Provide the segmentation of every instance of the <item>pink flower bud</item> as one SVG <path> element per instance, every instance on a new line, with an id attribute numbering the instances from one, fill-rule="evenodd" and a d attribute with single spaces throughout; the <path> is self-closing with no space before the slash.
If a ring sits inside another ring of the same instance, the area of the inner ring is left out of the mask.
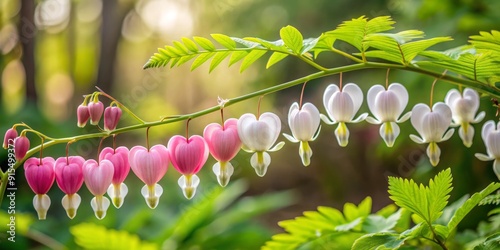
<path id="1" fill-rule="evenodd" d="M 103 103 L 99 101 L 97 102 L 90 102 L 87 107 L 88 107 L 88 109 L 90 117 L 90 123 L 93 125 L 98 125 L 99 121 L 100 120 L 103 113 L 104 107 Z"/>
<path id="2" fill-rule="evenodd" d="M 114 167 L 114 173 L 112 183 L 109 187 L 107 193 L 111 197 L 113 205 L 117 208 L 120 208 L 123 203 L 123 201 L 128 192 L 128 188 L 125 183 L 123 183 L 128 174 L 130 170 L 130 166 L 128 158 L 129 151 L 128 148 L 122 146 L 115 149 L 108 147 L 104 148 L 100 153 L 99 158 L 100 161 L 106 159 L 112 162 Z"/>
<path id="3" fill-rule="evenodd" d="M 130 167 L 137 177 L 146 184 L 141 190 L 141 192 L 150 208 L 155 208 L 158 204 L 159 198 L 163 192 L 162 187 L 157 183 L 166 173 L 169 163 L 169 151 L 164 145 L 155 145 L 149 150 L 141 146 L 136 146 L 131 149 L 129 153 L 129 159 Z"/>
<path id="4" fill-rule="evenodd" d="M 118 107 L 107 107 L 104 112 L 104 129 L 108 131 L 114 130 L 116 127 L 122 114 L 122 110 Z"/>
<path id="5" fill-rule="evenodd" d="M 15 139 L 18 135 L 17 131 L 13 128 L 11 128 L 7 130 L 4 137 L 3 146 L 4 149 L 7 149 L 9 145 L 13 145 Z"/>
<path id="6" fill-rule="evenodd" d="M 77 109 L 77 126 L 83 128 L 86 124 L 90 117 L 90 115 L 88 107 L 83 105 L 84 104 L 80 104 Z"/>
<path id="7" fill-rule="evenodd" d="M 25 176 L 28 183 L 30 187 L 36 195 L 33 200 L 33 204 L 36 211 L 40 220 L 44 220 L 51 203 L 49 196 L 45 194 L 49 191 L 53 183 L 55 178 L 54 167 L 55 160 L 50 157 L 46 157 L 41 160 L 33 157 L 26 160 L 24 164 Z"/>
<path id="8" fill-rule="evenodd" d="M 15 139 L 14 142 L 15 159 L 18 161 L 25 157 L 26 154 L 30 147 L 30 143 L 29 139 L 25 136 L 20 136 Z"/>
<path id="9" fill-rule="evenodd" d="M 203 166 L 208 158 L 209 150 L 208 146 L 203 137 L 196 135 L 192 136 L 188 139 L 178 135 L 171 138 L 168 143 L 168 147 L 170 151 L 170 158 L 173 165 L 182 175 L 178 180 L 178 184 L 183 191 L 184 196 L 188 199 L 191 199 L 195 193 L 200 181 L 196 174 Z"/>

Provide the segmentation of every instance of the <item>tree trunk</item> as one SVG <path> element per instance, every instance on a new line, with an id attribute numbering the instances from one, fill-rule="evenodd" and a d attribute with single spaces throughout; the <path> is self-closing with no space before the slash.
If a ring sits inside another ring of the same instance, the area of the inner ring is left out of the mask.
<path id="1" fill-rule="evenodd" d="M 20 40 L 22 48 L 22 58 L 21 58 L 26 74 L 26 98 L 28 102 L 37 102 L 37 94 L 35 84 L 35 63 L 34 56 L 35 40 L 37 29 L 34 23 L 34 17 L 35 5 L 34 1 L 30 0 L 23 0 L 21 4 L 20 15 L 20 20 L 18 28 L 19 30 Z"/>

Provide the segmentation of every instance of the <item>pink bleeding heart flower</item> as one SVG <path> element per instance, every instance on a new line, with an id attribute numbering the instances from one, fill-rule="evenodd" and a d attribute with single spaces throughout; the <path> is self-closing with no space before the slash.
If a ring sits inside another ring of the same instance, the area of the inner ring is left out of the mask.
<path id="1" fill-rule="evenodd" d="M 19 137 L 17 137 L 14 141 L 15 160 L 19 161 L 24 158 L 26 154 L 30 147 L 30 142 L 28 138 L 26 136 L 22 135 Z"/>
<path id="2" fill-rule="evenodd" d="M 36 211 L 37 211 L 39 220 L 45 220 L 47 212 L 50 206 L 51 202 L 49 196 L 46 194 L 50 189 L 55 179 L 55 175 L 54 168 L 55 160 L 50 157 L 46 157 L 42 159 L 33 157 L 26 160 L 24 164 L 25 176 L 28 183 L 30 187 L 36 195 L 33 200 L 33 204 Z"/>
<path id="3" fill-rule="evenodd" d="M 106 159 L 112 162 L 114 167 L 114 173 L 112 183 L 109 187 L 107 191 L 108 195 L 111 197 L 113 205 L 117 208 L 121 207 L 124 199 L 128 192 L 128 187 L 124 182 L 130 170 L 130 166 L 128 157 L 129 153 L 128 148 L 122 146 L 115 149 L 107 147 L 102 150 L 99 155 L 99 161 Z"/>
<path id="4" fill-rule="evenodd" d="M 80 104 L 77 109 L 77 126 L 83 128 L 86 124 L 90 117 L 89 109 L 88 106 L 84 106 L 83 104 Z"/>
<path id="5" fill-rule="evenodd" d="M 188 199 L 190 199 L 195 195 L 196 189 L 200 181 L 197 175 L 196 175 L 203 166 L 208 158 L 209 148 L 203 137 L 196 135 L 192 136 L 188 139 L 182 136 L 176 135 L 169 140 L 168 145 L 171 163 L 182 175 L 177 182 L 183 191 L 184 196 Z"/>
<path id="6" fill-rule="evenodd" d="M 118 107 L 107 107 L 104 112 L 104 130 L 110 131 L 115 129 L 119 121 L 122 114 L 122 110 Z"/>
<path id="7" fill-rule="evenodd" d="M 225 121 L 223 126 L 217 123 L 212 123 L 206 126 L 204 130 L 203 136 L 208 146 L 209 150 L 212 155 L 218 162 L 213 165 L 213 171 L 216 175 L 221 186 L 226 186 L 228 183 L 230 178 L 234 171 L 234 168 L 229 161 L 234 158 L 239 151 L 241 146 L 241 141 L 238 134 L 237 127 L 237 119 L 232 118 Z"/>
<path id="8" fill-rule="evenodd" d="M 88 107 L 88 109 L 90 117 L 90 123 L 93 125 L 98 125 L 99 121 L 100 120 L 103 113 L 104 107 L 103 103 L 99 101 L 95 102 L 90 102 L 87 107 Z"/>
<path id="9" fill-rule="evenodd" d="M 152 146 L 149 150 L 141 146 L 136 146 L 131 149 L 129 153 L 129 159 L 130 167 L 137 177 L 146 184 L 141 190 L 141 193 L 144 197 L 148 206 L 153 209 L 158 205 L 159 199 L 163 192 L 162 187 L 158 184 L 157 184 L 166 173 L 170 162 L 168 149 L 163 145 L 159 145 Z"/>
<path id="10" fill-rule="evenodd" d="M 103 196 L 112 181 L 114 172 L 114 168 L 112 162 L 108 160 L 103 160 L 99 162 L 99 163 L 92 159 L 85 161 L 83 166 L 83 170 L 84 180 L 86 185 L 89 190 L 95 197 L 91 201 L 91 205 L 95 213 L 95 216 L 99 219 L 103 219 L 105 216 L 110 203 L 109 199 Z"/>
<path id="11" fill-rule="evenodd" d="M 83 157 L 77 156 L 72 156 L 68 157 L 62 157 L 58 158 L 55 162 L 55 175 L 56 181 L 59 187 L 66 195 L 62 199 L 62 205 L 66 211 L 69 218 L 73 219 L 79 206 L 81 202 L 81 197 L 77 193 L 81 187 L 84 181 L 83 170 L 83 165 L 85 161 Z"/>
<path id="12" fill-rule="evenodd" d="M 5 134 L 3 144 L 3 148 L 6 149 L 10 146 L 8 145 L 13 145 L 15 139 L 18 135 L 17 131 L 13 128 L 11 128 L 7 130 Z"/>

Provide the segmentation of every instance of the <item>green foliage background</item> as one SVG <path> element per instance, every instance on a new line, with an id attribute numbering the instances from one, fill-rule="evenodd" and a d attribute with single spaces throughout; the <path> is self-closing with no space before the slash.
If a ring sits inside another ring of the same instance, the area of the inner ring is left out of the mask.
<path id="1" fill-rule="evenodd" d="M 496 13 L 500 4 L 493 0 L 469 1 L 452 0 L 326 1 L 268 1 L 254 0 L 178 1 L 177 10 L 189 9 L 190 18 L 177 17 L 180 23 L 192 22 L 192 29 L 174 28 L 163 32 L 147 25 L 144 15 L 148 1 L 105 1 L 117 4 L 116 9 L 102 4 L 104 12 L 90 21 L 79 17 L 85 8 L 99 5 L 102 1 L 72 1 L 66 25 L 35 29 L 35 62 L 37 66 L 34 72 L 19 70 L 23 41 L 19 40 L 12 47 L 2 44 L 0 60 L 1 82 L 0 131 L 4 131 L 14 123 L 22 121 L 51 136 L 58 137 L 90 132 L 76 127 L 75 107 L 82 101 L 81 95 L 94 91 L 93 85 L 109 88 L 111 94 L 149 121 L 160 116 L 193 112 L 216 104 L 217 96 L 228 98 L 301 77 L 316 70 L 292 58 L 287 58 L 266 71 L 266 60 L 258 60 L 254 64 L 228 68 L 220 66 L 210 74 L 216 63 L 200 65 L 192 74 L 188 65 L 174 70 L 158 69 L 143 71 L 142 66 L 156 49 L 184 36 L 208 37 L 212 34 L 226 34 L 236 37 L 256 36 L 271 41 L 279 39 L 279 30 L 290 24 L 302 32 L 303 38 L 316 37 L 323 31 L 332 30 L 343 21 L 365 15 L 370 18 L 389 14 L 397 23 L 397 31 L 412 29 L 424 30 L 429 37 L 454 37 L 453 41 L 433 47 L 437 50 L 465 44 L 469 36 L 494 29 L 499 30 L 500 17 Z M 34 214 L 31 202 L 33 196 L 24 179 L 22 170 L 17 171 L 16 209 L 19 220 L 29 224 L 33 232 L 39 232 L 71 248 L 81 246 L 74 237 L 90 230 L 121 239 L 128 238 L 138 244 L 144 240 L 157 242 L 156 233 L 179 227 L 179 236 L 168 244 L 185 243 L 186 247 L 199 244 L 228 244 L 232 236 L 259 247 L 276 232 L 282 232 L 276 222 L 296 217 L 306 210 L 315 210 L 317 206 L 341 207 L 347 202 L 358 204 L 367 196 L 372 196 L 373 210 L 377 211 L 391 203 L 387 193 L 387 176 L 411 177 L 418 183 L 425 182 L 445 167 L 452 167 L 455 185 L 450 194 L 450 202 L 481 189 L 496 179 L 491 169 L 491 163 L 480 162 L 473 157 L 473 153 L 486 151 L 479 136 L 480 126 L 475 124 L 476 134 L 472 148 L 465 149 L 457 136 L 443 144 L 441 164 L 433 169 L 425 158 L 425 149 L 412 143 L 407 136 L 414 131 L 408 121 L 400 127 L 402 132 L 393 149 L 388 149 L 379 138 L 377 127 L 365 124 L 354 125 L 348 150 L 336 146 L 332 129 L 325 127 L 317 141 L 311 144 L 314 154 L 310 168 L 302 167 L 294 145 L 288 144 L 273 156 L 273 163 L 266 178 L 257 178 L 248 163 L 248 156 L 242 153 L 233 162 L 237 170 L 234 177 L 248 182 L 248 189 L 235 189 L 234 196 L 243 195 L 243 199 L 228 198 L 227 210 L 218 207 L 221 201 L 209 195 L 220 192 L 217 196 L 231 195 L 231 191 L 210 191 L 218 185 L 210 170 L 213 160 L 209 160 L 203 173 L 201 190 L 206 190 L 197 198 L 211 204 L 198 208 L 207 216 L 201 218 L 204 229 L 197 233 L 191 224 L 182 219 L 198 203 L 184 201 L 176 184 L 177 175 L 171 169 L 162 183 L 166 191 L 158 209 L 152 211 L 146 208 L 141 196 L 132 189 L 121 210 L 111 209 L 105 221 L 96 221 L 88 204 L 90 194 L 82 187 L 82 205 L 74 221 L 67 219 L 59 202 L 63 194 L 54 186 L 49 194 L 52 200 L 47 221 L 41 222 L 31 219 Z M 408 109 L 415 103 L 428 101 L 432 78 L 402 71 L 391 71 L 390 82 L 403 82 L 411 94 Z M 7 0 L 0 3 L 0 38 L 10 40 L 10 29 L 23 23 L 19 1 Z M 285 122 L 289 104 L 299 99 L 300 87 L 295 87 L 264 98 L 262 110 L 274 110 Z M 118 36 L 115 56 L 103 47 L 100 30 L 104 16 L 120 15 L 121 11 L 125 13 L 116 28 Z M 365 94 L 371 85 L 385 82 L 385 70 L 367 70 L 344 74 L 344 82 L 358 82 Z M 308 83 L 305 100 L 315 103 L 321 109 L 321 95 L 328 82 L 338 82 L 338 77 L 334 76 Z M 183 133 L 183 123 L 151 129 L 153 143 L 164 143 L 174 134 Z M 460 229 L 476 229 L 480 221 L 484 221 L 491 206 L 479 207 L 459 225 Z M 95 157 L 98 142 L 91 140 L 74 145 L 70 152 L 89 158 Z M 257 99 L 226 109 L 226 117 L 237 117 L 245 112 L 256 112 Z M 40 235 L 24 235 L 20 229 L 16 248 L 43 248 L 37 240 Z M 118 144 L 128 145 L 145 144 L 143 130 L 118 137 Z M 207 123 L 220 121 L 216 114 L 190 122 L 191 132 L 199 134 Z M 340 56 L 318 56 L 318 63 L 335 67 L 350 62 Z M 483 98 L 481 108 L 487 112 L 487 119 L 494 119 L 495 109 L 488 98 Z M 438 82 L 434 99 L 441 100 L 452 85 Z M 37 98 L 27 94 L 26 76 L 34 76 Z M 46 155 L 57 157 L 64 155 L 64 145 L 45 150 Z M 140 182 L 131 174 L 126 181 L 129 187 L 140 187 Z M 287 193 L 280 196 L 271 196 L 274 191 L 294 189 L 293 198 Z M 100 64 L 100 56 L 115 58 L 109 65 Z M 232 222 L 231 227 L 215 230 L 225 224 L 219 217 Z M 126 116 L 119 126 L 132 124 L 134 120 Z M 6 151 L 0 151 L 1 163 L 8 161 Z M 346 43 L 340 49 L 351 52 L 355 50 Z M 211 232 L 215 240 L 203 236 L 203 232 Z M 238 217 L 239 211 L 247 212 L 247 216 Z M 221 54 L 217 61 L 226 64 Z M 261 200 L 255 207 L 252 199 Z M 369 111 L 364 104 L 360 112 Z M 98 79 L 111 79 L 102 83 Z M 285 208 L 293 200 L 297 202 Z"/>

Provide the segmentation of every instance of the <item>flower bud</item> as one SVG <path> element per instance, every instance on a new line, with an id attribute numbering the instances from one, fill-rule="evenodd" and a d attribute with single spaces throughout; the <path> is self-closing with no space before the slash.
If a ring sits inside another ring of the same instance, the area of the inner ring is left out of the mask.
<path id="1" fill-rule="evenodd" d="M 7 130 L 5 134 L 3 144 L 3 148 L 6 149 L 10 146 L 9 145 L 13 144 L 15 139 L 18 135 L 17 131 L 13 128 L 11 128 Z"/>
<path id="2" fill-rule="evenodd" d="M 90 123 L 93 125 L 98 125 L 99 121 L 100 120 L 103 113 L 104 107 L 103 103 L 99 101 L 97 102 L 90 102 L 87 107 L 88 107 L 88 109 L 90 117 Z"/>
<path id="3" fill-rule="evenodd" d="M 26 154 L 30 147 L 30 143 L 29 139 L 25 136 L 20 136 L 15 139 L 14 142 L 15 159 L 18 161 L 25 157 Z"/>
<path id="4" fill-rule="evenodd" d="M 104 112 L 104 130 L 110 131 L 115 129 L 117 125 L 122 114 L 122 110 L 118 107 L 107 107 Z"/>
<path id="5" fill-rule="evenodd" d="M 83 128 L 86 124 L 90 117 L 88 106 L 84 106 L 83 104 L 80 104 L 77 109 L 77 126 L 81 128 Z"/>

